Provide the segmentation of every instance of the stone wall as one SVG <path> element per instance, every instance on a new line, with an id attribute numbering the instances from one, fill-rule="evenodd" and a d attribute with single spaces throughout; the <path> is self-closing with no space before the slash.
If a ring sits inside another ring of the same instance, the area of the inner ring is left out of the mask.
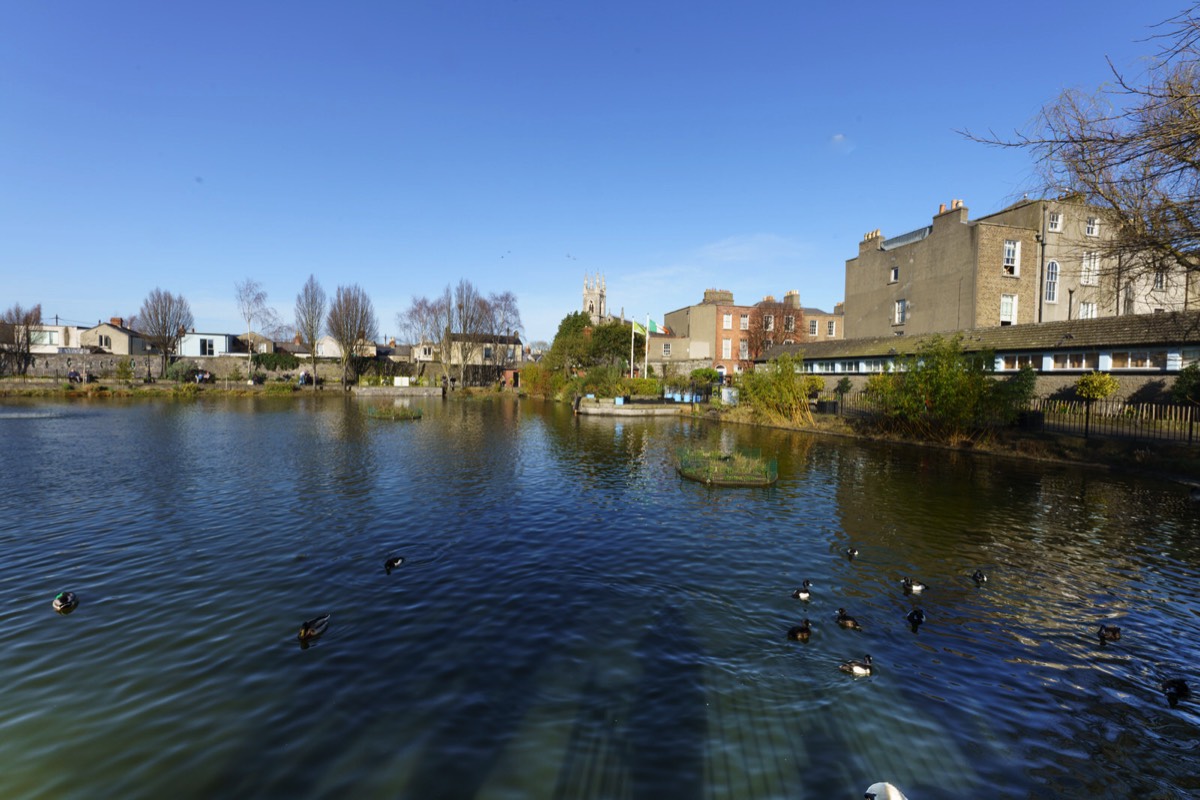
<path id="1" fill-rule="evenodd" d="M 1134 402 L 1171 402 L 1169 393 L 1177 374 L 1144 373 L 1140 374 L 1114 374 L 1120 387 L 1113 398 Z M 1038 397 L 1054 397 L 1073 398 L 1073 387 L 1082 373 L 1038 374 L 1034 395 Z M 832 394 L 842 377 L 850 377 L 853 392 L 864 390 L 869 375 L 855 375 L 825 374 L 818 376 L 824 378 L 825 384 L 824 392 Z M 1005 376 L 1014 373 L 997 373 L 996 378 L 1003 380 Z"/>

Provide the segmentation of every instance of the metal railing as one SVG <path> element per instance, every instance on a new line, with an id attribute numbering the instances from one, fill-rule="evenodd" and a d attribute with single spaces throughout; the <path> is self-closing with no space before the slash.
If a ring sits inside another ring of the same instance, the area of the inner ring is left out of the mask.
<path id="1" fill-rule="evenodd" d="M 1117 399 L 1091 401 L 1035 398 L 1021 416 L 1020 425 L 1027 430 L 1037 430 L 1089 437 L 1093 436 L 1146 441 L 1168 441 L 1192 445 L 1200 443 L 1200 410 L 1194 405 L 1166 403 L 1132 403 Z M 823 393 L 813 406 L 815 413 L 830 413 L 848 416 L 861 416 L 880 412 L 882 408 L 877 401 L 865 392 L 853 392 L 841 395 Z"/>

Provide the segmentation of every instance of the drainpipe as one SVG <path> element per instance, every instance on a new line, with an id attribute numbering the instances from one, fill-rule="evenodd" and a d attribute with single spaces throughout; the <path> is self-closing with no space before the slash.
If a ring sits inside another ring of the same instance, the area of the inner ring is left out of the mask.
<path id="1" fill-rule="evenodd" d="M 1038 237 L 1039 247 L 1039 268 L 1037 284 L 1038 297 L 1037 308 L 1037 322 L 1042 323 L 1045 297 L 1044 289 L 1046 252 L 1047 216 L 1047 207 L 1044 199 L 1041 203 L 1041 231 Z"/>

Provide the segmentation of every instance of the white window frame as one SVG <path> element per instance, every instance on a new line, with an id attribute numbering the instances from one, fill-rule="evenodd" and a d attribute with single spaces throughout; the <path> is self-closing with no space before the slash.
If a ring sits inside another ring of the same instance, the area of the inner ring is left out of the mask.
<path id="1" fill-rule="evenodd" d="M 1094 216 L 1089 216 L 1086 221 L 1085 230 L 1085 235 L 1091 237 L 1095 237 L 1099 235 L 1100 221 L 1098 217 Z"/>
<path id="2" fill-rule="evenodd" d="M 1093 319 L 1097 318 L 1097 303 L 1094 301 L 1080 301 L 1078 319 Z"/>
<path id="3" fill-rule="evenodd" d="M 899 266 L 893 266 L 890 268 L 889 279 L 889 283 L 894 283 L 898 282 L 899 272 Z"/>
<path id="4" fill-rule="evenodd" d="M 1059 263 L 1055 260 L 1050 260 L 1047 264 L 1045 286 L 1045 302 L 1050 303 L 1057 303 L 1058 294 L 1057 290 L 1058 286 L 1060 268 Z"/>
<path id="5" fill-rule="evenodd" d="M 665 358 L 670 358 L 671 354 L 672 347 L 670 342 L 662 342 L 662 356 Z"/>
<path id="6" fill-rule="evenodd" d="M 1014 277 L 1019 277 L 1020 273 L 1020 258 L 1021 242 L 1018 240 L 1005 240 L 1003 254 L 1003 270 L 1005 274 Z"/>
<path id="7" fill-rule="evenodd" d="M 749 329 L 749 314 L 741 314 L 739 320 L 739 329 L 744 331 Z"/>
<path id="8" fill-rule="evenodd" d="M 199 338 L 199 356 L 213 356 L 215 353 L 215 338 Z"/>
<path id="9" fill-rule="evenodd" d="M 1100 265 L 1099 262 L 1099 253 L 1094 251 L 1084 253 L 1081 264 L 1080 285 L 1093 286 L 1098 285 Z"/>
<path id="10" fill-rule="evenodd" d="M 826 333 L 827 337 L 836 337 L 836 320 L 828 320 L 826 328 L 827 328 Z"/>
<path id="11" fill-rule="evenodd" d="M 818 321 L 815 319 L 809 319 L 809 336 L 816 336 L 818 333 Z"/>
<path id="12" fill-rule="evenodd" d="M 1053 232 L 1061 232 L 1062 228 L 1062 214 L 1058 211 L 1050 211 L 1048 215 L 1048 231 Z"/>
<path id="13" fill-rule="evenodd" d="M 774 315 L 770 314 L 763 314 L 763 331 L 774 331 Z"/>
<path id="14" fill-rule="evenodd" d="M 784 328 L 785 332 L 794 332 L 795 328 L 795 317 L 791 315 L 786 315 L 784 321 Z"/>
<path id="15" fill-rule="evenodd" d="M 1017 294 L 1001 294 L 1000 303 L 1000 325 L 1012 325 L 1017 324 L 1018 298 Z M 1007 320 L 1005 309 L 1008 305 Z"/>
<path id="16" fill-rule="evenodd" d="M 732 313 L 725 313 L 723 316 L 723 330 L 732 330 L 732 324 L 733 317 Z"/>
<path id="17" fill-rule="evenodd" d="M 1154 274 L 1153 283 L 1153 290 L 1158 291 L 1162 291 L 1166 289 L 1166 276 L 1165 271 L 1159 270 Z"/>
<path id="18" fill-rule="evenodd" d="M 738 341 L 739 359 L 745 360 L 749 358 L 749 344 L 748 340 L 743 338 Z"/>
<path id="19" fill-rule="evenodd" d="M 732 356 L 732 340 L 728 337 L 724 337 L 722 340 L 722 359 L 730 359 Z"/>
<path id="20" fill-rule="evenodd" d="M 893 324 L 898 325 L 905 324 L 908 316 L 908 309 L 906 299 L 900 299 L 895 301 L 894 306 L 894 311 Z"/>

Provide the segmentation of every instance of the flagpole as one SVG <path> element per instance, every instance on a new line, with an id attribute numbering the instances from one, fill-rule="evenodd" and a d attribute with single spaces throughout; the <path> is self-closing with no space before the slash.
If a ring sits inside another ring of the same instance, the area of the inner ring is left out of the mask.
<path id="1" fill-rule="evenodd" d="M 633 379 L 635 345 L 636 325 L 636 321 L 631 318 L 631 334 L 630 367 L 630 379 Z"/>
<path id="2" fill-rule="evenodd" d="M 643 376 L 648 376 L 648 356 L 650 340 L 650 319 L 647 313 L 647 320 L 645 329 L 646 331 L 645 339 Z"/>

